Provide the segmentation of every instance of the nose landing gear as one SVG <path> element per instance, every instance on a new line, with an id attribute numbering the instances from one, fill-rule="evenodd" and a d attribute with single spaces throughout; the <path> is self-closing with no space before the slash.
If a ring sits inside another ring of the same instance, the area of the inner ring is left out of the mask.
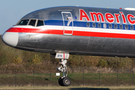
<path id="1" fill-rule="evenodd" d="M 63 76 L 59 78 L 58 83 L 60 84 L 58 85 L 65 86 L 69 86 L 71 83 L 71 81 L 69 77 L 66 76 L 68 76 L 67 65 L 66 66 L 67 60 L 65 60 L 69 58 L 69 54 L 67 53 L 57 53 L 55 58 L 59 58 L 60 60 L 59 64 L 62 65 L 56 69 L 59 70 L 57 71 L 63 72 Z M 60 56 L 62 57 L 59 57 Z"/>
<path id="2" fill-rule="evenodd" d="M 68 73 L 66 64 L 67 62 L 68 61 L 64 59 L 60 59 L 60 62 L 59 63 L 61 66 L 57 68 L 58 71 L 63 72 L 63 77 L 60 77 L 58 81 L 59 85 L 64 86 L 69 86 L 71 83 L 71 81 L 69 77 L 67 77 Z"/>

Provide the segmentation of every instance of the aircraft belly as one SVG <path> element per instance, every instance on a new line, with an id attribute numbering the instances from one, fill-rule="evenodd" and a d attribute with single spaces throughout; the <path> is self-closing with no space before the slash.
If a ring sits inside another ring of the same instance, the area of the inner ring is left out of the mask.
<path id="1" fill-rule="evenodd" d="M 57 35 L 41 34 L 20 34 L 19 39 L 19 41 L 17 47 L 21 47 L 32 48 L 36 50 L 37 49 L 47 49 L 51 50 L 50 49 L 54 51 L 58 50 L 61 51 L 85 51 L 87 47 L 88 41 L 91 38 L 89 37 L 80 37 L 68 35 Z"/>
<path id="2" fill-rule="evenodd" d="M 19 34 L 19 41 L 17 47 L 18 48 L 26 49 L 26 48 L 34 51 L 45 52 L 52 53 L 50 52 L 63 51 L 68 52 L 72 54 L 81 54 L 100 55 L 117 56 L 135 56 L 134 54 L 135 52 L 135 40 L 133 39 L 121 39 L 117 38 L 93 37 L 86 37 L 78 36 L 64 35 L 60 35 L 44 34 L 40 34 L 32 33 L 34 34 L 29 33 L 25 34 L 26 33 L 23 33 Z"/>
<path id="3" fill-rule="evenodd" d="M 88 39 L 84 38 L 71 36 L 57 35 L 53 35 L 50 37 L 48 37 L 48 42 L 46 47 L 42 47 L 45 48 L 51 48 L 55 50 L 67 50 L 65 51 L 69 50 L 76 51 L 76 50 L 81 51 L 85 51 L 86 50 L 87 42 L 88 44 Z M 42 46 L 45 44 L 40 45 Z M 44 38 L 46 38 L 45 36 Z"/>
<path id="4" fill-rule="evenodd" d="M 95 37 L 91 37 L 90 40 L 90 42 L 86 51 L 88 52 L 97 53 L 100 55 L 101 53 L 101 55 L 105 54 L 104 55 L 106 54 L 112 56 L 112 55 L 115 56 L 135 56 L 135 40 L 133 39 L 127 39 L 113 38 L 109 38 Z"/>

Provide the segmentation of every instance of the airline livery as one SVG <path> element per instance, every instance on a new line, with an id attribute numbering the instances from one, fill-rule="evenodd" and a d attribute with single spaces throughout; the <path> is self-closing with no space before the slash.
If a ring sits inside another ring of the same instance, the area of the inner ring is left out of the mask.
<path id="1" fill-rule="evenodd" d="M 61 66 L 57 68 L 58 71 L 63 72 L 63 77 L 61 77 L 58 81 L 61 86 L 69 86 L 71 83 L 70 78 L 67 77 L 68 73 L 66 64 L 70 54 L 88 55 L 107 56 L 129 57 L 135 57 L 135 9 L 133 8 L 118 9 L 100 8 L 78 7 L 52 7 L 54 8 L 50 8 L 38 10 L 30 13 L 24 16 L 17 24 L 10 28 L 3 34 L 2 39 L 4 43 L 15 48 L 32 51 L 49 53 L 57 59 L 60 59 L 60 64 Z"/>

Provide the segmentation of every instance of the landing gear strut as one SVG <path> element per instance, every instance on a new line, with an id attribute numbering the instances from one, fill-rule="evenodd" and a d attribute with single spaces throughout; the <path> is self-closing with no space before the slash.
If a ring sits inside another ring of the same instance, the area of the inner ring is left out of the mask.
<path id="1" fill-rule="evenodd" d="M 61 66 L 57 68 L 58 71 L 63 72 L 63 76 L 61 77 L 60 77 L 58 81 L 59 85 L 64 86 L 69 86 L 71 83 L 71 81 L 69 77 L 67 77 L 68 75 L 67 67 L 66 62 L 67 64 L 67 60 L 69 57 L 69 53 L 56 53 L 56 54 L 55 58 L 60 59 L 60 62 L 59 63 Z"/>
<path id="2" fill-rule="evenodd" d="M 60 59 L 60 62 L 59 63 L 61 66 L 57 68 L 58 71 L 63 72 L 63 77 L 60 77 L 58 81 L 59 85 L 64 86 L 68 86 L 72 83 L 71 82 L 70 78 L 67 77 L 68 73 L 66 64 L 67 62 L 68 61 L 64 59 Z"/>

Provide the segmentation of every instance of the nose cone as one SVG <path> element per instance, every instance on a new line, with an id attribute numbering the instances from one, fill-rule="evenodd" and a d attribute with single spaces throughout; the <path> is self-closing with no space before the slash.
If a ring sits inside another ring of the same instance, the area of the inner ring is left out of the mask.
<path id="1" fill-rule="evenodd" d="M 2 35 L 2 39 L 4 43 L 10 46 L 16 47 L 18 43 L 18 36 L 19 36 L 18 32 L 6 32 Z"/>

